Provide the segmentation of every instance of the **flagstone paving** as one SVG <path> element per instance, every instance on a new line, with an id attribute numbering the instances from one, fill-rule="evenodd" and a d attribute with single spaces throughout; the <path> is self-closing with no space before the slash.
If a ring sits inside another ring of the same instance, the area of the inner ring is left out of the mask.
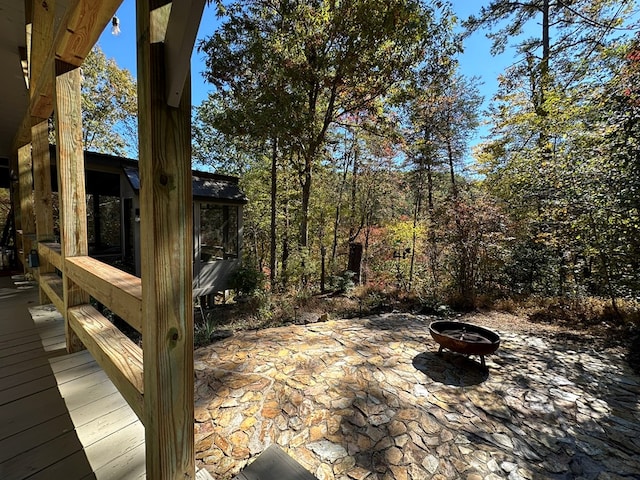
<path id="1" fill-rule="evenodd" d="M 430 317 L 390 314 L 366 319 L 345 320 L 244 332 L 196 351 L 196 455 L 199 466 L 203 466 L 218 480 L 229 479 L 271 444 L 276 443 L 321 480 L 406 479 L 593 479 L 604 480 L 640 478 L 640 377 L 631 372 L 618 350 L 595 351 L 592 343 L 550 337 L 546 338 L 499 330 L 503 341 L 497 353 L 487 358 L 488 374 L 476 360 L 445 351 L 440 357 L 428 331 Z"/>

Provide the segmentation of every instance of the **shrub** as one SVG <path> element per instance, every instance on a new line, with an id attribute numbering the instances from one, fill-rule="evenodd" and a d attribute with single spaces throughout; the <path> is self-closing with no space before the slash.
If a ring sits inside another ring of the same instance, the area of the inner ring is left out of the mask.
<path id="1" fill-rule="evenodd" d="M 265 277 L 262 272 L 254 268 L 244 266 L 234 272 L 230 279 L 230 287 L 235 290 L 240 295 L 252 296 L 258 291 L 264 290 L 265 281 Z"/>
<path id="2" fill-rule="evenodd" d="M 332 276 L 330 279 L 330 284 L 331 288 L 337 292 L 342 293 L 348 292 L 352 290 L 355 286 L 354 278 L 355 278 L 356 273 L 348 270 L 340 275 Z"/>

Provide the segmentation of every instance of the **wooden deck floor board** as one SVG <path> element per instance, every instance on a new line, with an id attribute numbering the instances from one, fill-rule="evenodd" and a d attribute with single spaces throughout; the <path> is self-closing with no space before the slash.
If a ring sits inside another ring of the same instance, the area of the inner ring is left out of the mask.
<path id="1" fill-rule="evenodd" d="M 30 382 L 43 377 L 52 375 L 52 371 L 49 364 L 37 364 L 32 368 L 27 368 L 26 370 L 22 370 L 14 374 L 3 377 L 1 381 L 3 389 L 9 389 L 21 384 Z"/>
<path id="2" fill-rule="evenodd" d="M 23 452 L 7 461 L 2 464 L 3 471 L 1 472 L 4 476 L 1 478 L 12 479 L 23 479 L 28 477 L 57 463 L 60 458 L 65 458 L 83 450 L 83 446 L 79 441 L 74 431 L 72 430 L 52 439 L 48 442 Z"/>
<path id="3" fill-rule="evenodd" d="M 19 353 L 16 354 L 10 357 L 3 358 L 0 364 L 3 368 L 9 367 L 15 365 L 20 365 L 24 363 L 32 360 L 41 358 L 43 355 L 43 350 L 42 348 L 39 350 L 31 350 Z"/>
<path id="4" fill-rule="evenodd" d="M 90 463 L 95 471 L 133 450 L 137 445 L 144 445 L 144 428 L 140 422 L 134 422 L 119 430 L 117 430 L 113 433 L 100 439 L 91 445 L 85 447 L 85 453 Z"/>
<path id="5" fill-rule="evenodd" d="M 15 356 L 22 353 L 35 351 L 40 356 L 43 348 L 41 340 L 38 338 L 29 337 L 34 339 L 27 342 L 16 344 L 3 348 L 0 352 L 0 362 L 11 361 L 11 357 Z"/>
<path id="6" fill-rule="evenodd" d="M 87 459 L 84 451 L 79 451 L 71 455 L 66 457 L 27 478 L 30 480 L 51 480 L 55 479 L 74 480 L 92 480 L 96 478 L 92 468 Z"/>
<path id="7" fill-rule="evenodd" d="M 51 370 L 49 368 L 49 374 L 38 378 L 33 379 L 30 381 L 19 384 L 12 387 L 6 388 L 0 391 L 0 406 L 13 402 L 37 393 L 53 388 L 57 388 L 56 378 L 51 374 Z"/>
<path id="8" fill-rule="evenodd" d="M 67 413 L 67 408 L 56 387 L 53 387 L 13 402 L 0 406 L 0 419 L 2 419 L 0 426 L 0 439 L 4 439 L 47 421 L 54 417 Z"/>
<path id="9" fill-rule="evenodd" d="M 82 444 L 88 447 L 102 440 L 104 436 L 103 432 L 114 431 L 118 431 L 138 422 L 138 417 L 126 404 L 117 409 L 99 416 L 90 422 L 80 426 L 76 425 L 76 432 Z"/>
<path id="10" fill-rule="evenodd" d="M 97 401 L 69 412 L 74 424 L 76 428 L 80 428 L 84 425 L 88 424 L 99 418 L 127 405 L 125 399 L 117 392 L 114 393 L 98 400 Z"/>
<path id="11" fill-rule="evenodd" d="M 144 428 L 128 405 L 87 351 L 61 355 L 65 342 L 62 317 L 50 306 L 37 306 L 37 291 L 19 292 L 4 288 L 0 277 L 0 343 L 0 479 L 21 480 L 57 479 L 72 480 L 88 479 L 129 480 L 145 478 Z"/>
<path id="12" fill-rule="evenodd" d="M 82 381 L 75 381 L 67 382 L 59 386 L 60 392 L 65 400 L 68 410 L 71 411 L 88 404 L 92 403 L 117 391 L 116 387 L 111 382 L 106 374 L 101 370 L 92 374 L 82 377 Z"/>
<path id="13" fill-rule="evenodd" d="M 78 364 L 78 365 L 56 372 L 55 376 L 60 386 L 86 376 L 102 371 L 100 366 L 93 359 L 91 362 Z"/>
<path id="14" fill-rule="evenodd" d="M 113 460 L 95 471 L 95 478 L 98 480 L 119 480 L 124 478 L 132 480 L 142 479 L 146 478 L 146 469 L 144 453 L 144 442 L 124 454 L 116 460 Z"/>
<path id="15" fill-rule="evenodd" d="M 23 332 L 18 332 L 2 334 L 0 332 L 0 349 L 4 350 L 4 348 L 34 341 L 39 341 L 40 339 L 37 329 L 27 331 Z"/>
<path id="16" fill-rule="evenodd" d="M 95 361 L 88 350 L 84 350 L 79 352 L 51 359 L 49 363 L 55 375 L 62 371 L 73 368 L 79 365 L 90 363 L 94 363 Z"/>
<path id="17" fill-rule="evenodd" d="M 0 464 L 22 453 L 27 445 L 34 448 L 46 443 L 57 437 L 74 429 L 73 423 L 68 415 L 60 415 L 17 434 L 0 441 Z"/>

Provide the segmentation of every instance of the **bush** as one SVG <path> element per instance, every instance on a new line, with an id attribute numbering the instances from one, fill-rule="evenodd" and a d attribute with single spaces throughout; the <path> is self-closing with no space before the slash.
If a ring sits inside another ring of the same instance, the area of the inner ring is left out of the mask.
<path id="1" fill-rule="evenodd" d="M 330 286 L 335 292 L 343 293 L 351 291 L 355 286 L 354 278 L 355 278 L 356 273 L 348 270 L 343 273 L 343 274 L 330 277 Z"/>
<path id="2" fill-rule="evenodd" d="M 230 277 L 230 287 L 235 290 L 240 295 L 253 296 L 257 291 L 261 291 L 264 289 L 265 281 L 265 277 L 263 273 L 255 268 L 247 267 L 241 267 Z"/>

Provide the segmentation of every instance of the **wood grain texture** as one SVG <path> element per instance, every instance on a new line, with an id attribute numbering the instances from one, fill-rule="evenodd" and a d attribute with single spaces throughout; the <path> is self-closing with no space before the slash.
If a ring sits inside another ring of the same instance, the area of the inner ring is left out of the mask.
<path id="1" fill-rule="evenodd" d="M 55 46 L 56 58 L 71 65 L 80 66 L 98 40 L 100 36 L 115 14 L 123 0 L 75 0 L 69 2 L 66 16 L 62 21 L 56 39 Z"/>
<path id="2" fill-rule="evenodd" d="M 16 148 L 28 143 L 30 139 L 31 116 L 42 118 L 48 118 L 54 110 L 54 63 L 57 59 L 74 66 L 80 66 L 93 47 L 122 2 L 122 0 L 69 0 L 66 4 L 66 10 L 56 32 L 51 35 L 43 27 L 38 31 L 32 31 L 32 44 L 41 43 L 45 45 L 45 58 L 41 60 L 42 66 L 37 76 L 35 85 L 31 85 L 31 107 L 24 120 L 21 127 L 14 140 Z M 49 0 L 45 2 L 34 2 L 34 10 L 39 3 L 43 8 L 60 15 L 56 8 L 56 2 Z M 35 21 L 36 12 L 34 11 L 33 16 Z M 34 57 L 33 51 L 30 56 Z M 59 5 L 58 10 L 63 7 Z"/>
<path id="3" fill-rule="evenodd" d="M 34 0 L 26 0 L 25 4 L 30 4 L 31 17 L 32 21 L 31 32 L 31 43 L 28 47 L 29 75 L 29 82 L 32 100 L 40 81 L 41 76 L 47 65 L 47 60 L 50 56 L 54 34 L 54 28 L 56 9 L 56 1 L 49 0 L 45 2 Z M 49 83 L 51 80 L 51 72 L 48 72 L 48 78 Z"/>
<path id="4" fill-rule="evenodd" d="M 81 87 L 81 71 L 64 63 L 56 63 L 55 97 L 56 113 L 56 143 L 60 220 L 61 247 L 62 257 L 88 255 L 86 210 L 85 175 L 82 136 Z M 65 333 L 67 340 L 67 350 L 71 353 L 82 349 L 83 345 L 70 327 L 66 312 L 68 307 L 89 303 L 89 295 L 67 277 L 63 269 L 63 299 L 65 307 L 61 312 L 65 317 Z"/>
<path id="5" fill-rule="evenodd" d="M 50 300 L 59 312 L 64 312 L 65 306 L 63 299 L 64 292 L 63 291 L 63 280 L 55 274 L 45 274 L 40 276 L 40 286 Z"/>
<path id="6" fill-rule="evenodd" d="M 186 79 L 190 69 L 190 60 L 205 4 L 205 0 L 184 0 L 172 3 L 170 18 L 167 26 L 165 39 L 167 80 L 166 81 L 166 93 L 168 106 L 178 108 Z"/>
<path id="7" fill-rule="evenodd" d="M 51 176 L 51 168 L 48 133 L 48 120 L 36 119 L 32 128 L 32 148 L 31 153 L 33 166 L 34 206 L 36 241 L 52 241 L 54 236 Z M 40 257 L 40 263 L 39 268 L 35 269 L 36 279 L 43 274 L 53 273 L 56 269 L 46 258 Z M 51 301 L 41 287 L 39 300 L 41 305 L 51 303 Z"/>
<path id="8" fill-rule="evenodd" d="M 53 211 L 52 203 L 51 172 L 51 165 L 48 134 L 48 120 L 38 120 L 32 127 L 32 147 L 34 198 L 36 237 L 38 242 L 51 242 L 54 238 Z M 44 271 L 42 263 L 40 269 L 41 273 L 48 273 L 53 270 Z"/>
<path id="9" fill-rule="evenodd" d="M 179 108 L 170 108 L 166 102 L 164 52 L 163 43 L 150 44 L 150 1 L 137 0 L 137 29 L 140 175 L 143 318 L 143 338 L 145 385 L 145 429 L 147 477 L 157 479 L 183 479 L 195 477 L 193 371 L 192 234 L 192 188 L 190 158 L 190 82 L 187 78 Z M 163 2 L 158 0 L 153 6 L 161 6 Z"/>
<path id="10" fill-rule="evenodd" d="M 78 284 L 82 285 L 83 289 L 93 297 L 123 319 L 139 332 L 142 332 L 142 284 L 140 278 L 136 277 L 88 256 L 70 257 L 65 260 L 65 272 L 71 280 Z"/>
<path id="11" fill-rule="evenodd" d="M 9 366 L 9 357 L 0 357 L 0 475 L 1 479 L 96 479 L 130 480 L 144 478 L 144 430 L 137 417 L 87 350 L 69 355 L 48 352 L 46 346 L 50 340 L 64 332 L 64 322 L 60 314 L 49 307 L 35 306 L 37 296 L 34 290 L 15 296 L 0 298 L 0 330 L 2 334 L 0 352 L 14 351 L 18 362 Z M 28 349 L 39 356 L 25 362 L 22 351 Z M 34 348 L 34 339 L 39 337 L 43 341 L 39 349 Z"/>
<path id="12" fill-rule="evenodd" d="M 33 183 L 32 168 L 32 161 L 30 152 L 30 148 L 28 145 L 18 149 L 19 194 L 19 201 L 21 216 L 22 238 L 23 239 L 21 247 L 23 254 L 21 261 L 25 267 L 25 271 L 33 271 L 27 267 L 26 256 L 29 253 L 30 245 L 26 240 L 27 236 L 35 234 L 35 221 L 33 207 L 33 196 L 32 187 Z"/>
<path id="13" fill-rule="evenodd" d="M 40 242 L 38 246 L 39 255 L 44 258 L 44 260 L 52 265 L 59 270 L 62 271 L 63 267 L 62 268 L 61 246 L 59 243 L 47 242 Z"/>
<path id="14" fill-rule="evenodd" d="M 143 409 L 143 351 L 94 308 L 89 305 L 80 305 L 68 308 L 69 322 L 93 357 L 103 369 L 139 418 L 144 422 Z"/>

